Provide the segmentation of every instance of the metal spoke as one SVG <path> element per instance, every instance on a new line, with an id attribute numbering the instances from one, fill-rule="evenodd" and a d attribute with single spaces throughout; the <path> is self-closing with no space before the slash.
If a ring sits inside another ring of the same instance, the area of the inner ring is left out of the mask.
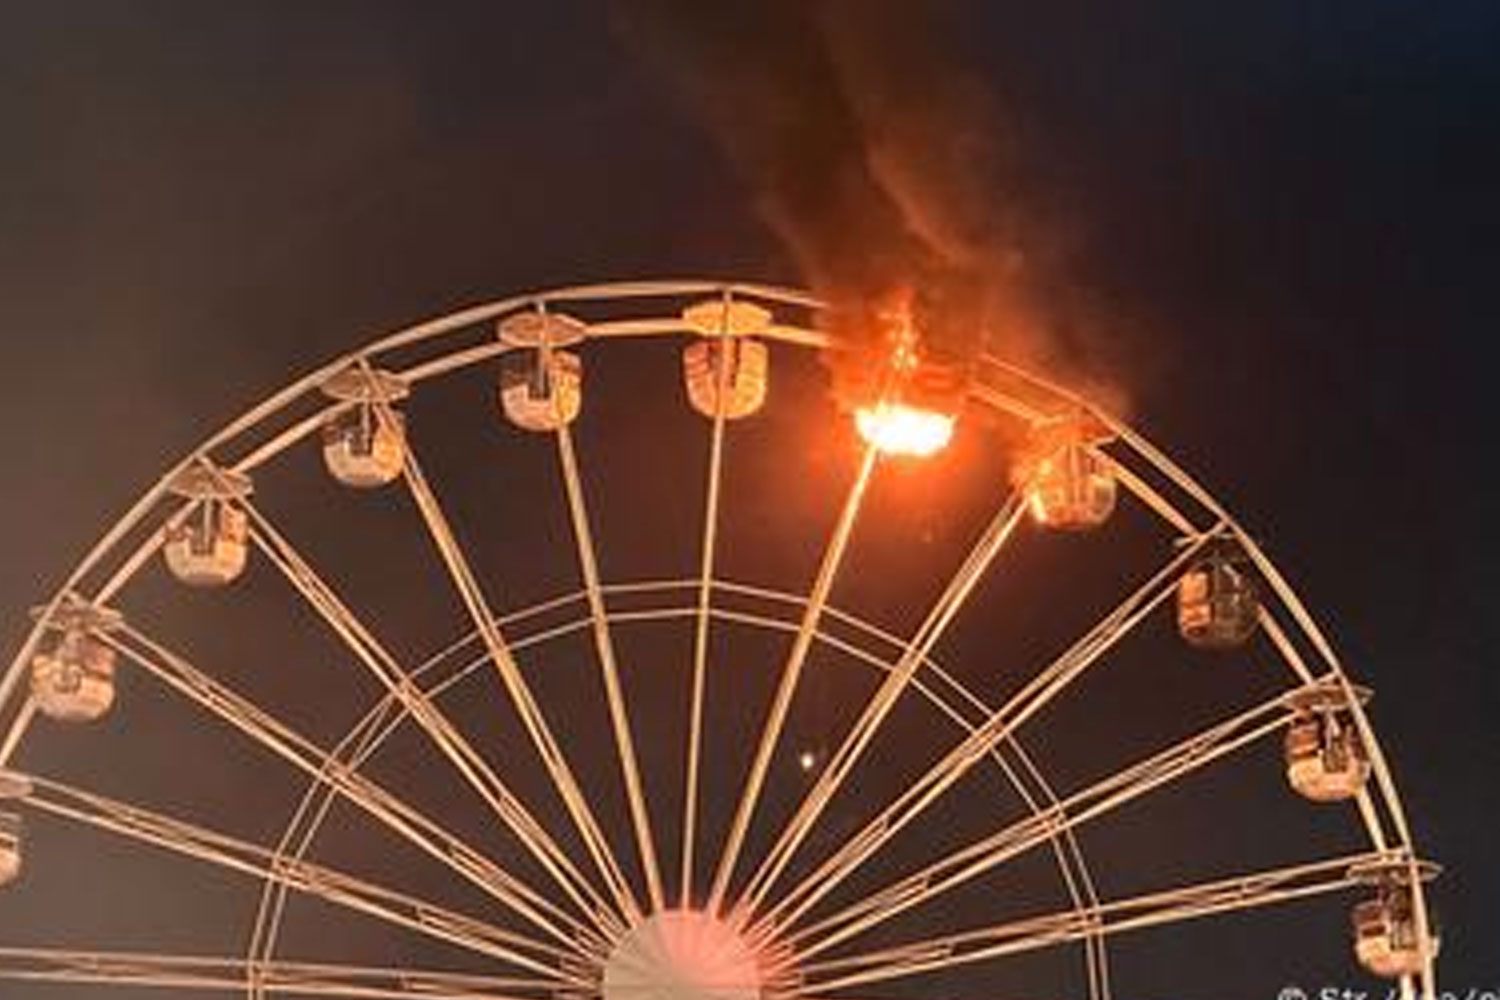
<path id="1" fill-rule="evenodd" d="M 305 789 L 274 850 L 274 860 L 302 860 L 311 848 L 337 800 L 337 793 L 324 783 L 314 782 Z M 387 694 L 358 721 L 332 750 L 332 757 L 359 769 L 377 751 L 385 736 L 398 727 L 409 714 L 392 694 Z M 245 957 L 253 961 L 269 960 L 274 956 L 281 934 L 290 892 L 289 887 L 272 881 L 264 881 Z M 413 670 L 413 682 L 423 681 L 434 661 L 430 660 Z M 264 991 L 251 989 L 246 1000 L 265 1000 Z"/>
<path id="2" fill-rule="evenodd" d="M 903 650 L 899 661 L 889 672 L 828 763 L 749 884 L 740 904 L 747 915 L 753 913 L 853 768 L 908 685 L 1018 525 L 1025 511 L 1023 496 L 1018 491 L 1009 496 Z"/>
<path id="3" fill-rule="evenodd" d="M 997 746 L 987 754 L 1007 775 L 1033 814 L 1045 803 L 1057 804 L 1057 795 L 1013 734 L 1002 740 L 1015 757 L 1021 771 L 1037 785 L 1040 796 L 1019 782 L 1017 768 Z M 936 693 L 934 681 L 950 688 L 971 711 L 984 715 L 989 710 L 945 673 L 939 665 L 929 661 L 925 669 L 932 674 L 924 681 L 924 671 L 913 677 L 911 684 L 947 718 L 970 733 L 980 725 Z M 1050 839 L 1070 894 L 1080 908 L 1091 906 L 1097 900 L 1091 877 L 1071 829 L 1063 829 Z M 820 629 L 816 641 L 877 671 L 889 672 L 895 660 L 881 657 L 835 634 Z M 793 633 L 797 623 L 765 615 L 718 607 L 712 608 L 713 619 L 764 629 Z M 715 587 L 729 594 L 800 607 L 802 599 L 796 595 L 716 580 Z M 904 641 L 831 606 L 825 616 L 897 650 L 904 648 Z M 1098 941 L 1089 941 L 1086 948 L 1092 986 L 1089 996 L 1107 1000 L 1108 988 L 1105 957 Z M 651 611 L 622 612 L 614 620 L 653 621 L 690 618 L 692 608 L 677 607 Z M 666 583 L 619 585 L 621 592 L 648 592 L 661 589 Z M 692 581 L 684 581 L 671 586 L 686 588 Z"/>
<path id="4" fill-rule="evenodd" d="M 819 569 L 807 601 L 800 626 L 784 666 L 776 695 L 763 727 L 757 751 L 739 801 L 728 837 L 719 860 L 709 900 L 709 910 L 714 913 L 721 907 L 787 714 L 824 608 L 828 600 L 879 456 L 874 445 L 865 449 L 859 468 L 824 552 Z"/>
<path id="5" fill-rule="evenodd" d="M 1233 528 L 1262 578 L 1269 584 L 1300 630 L 1326 664 L 1336 672 L 1338 682 L 1351 702 L 1351 715 L 1369 756 L 1374 779 L 1400 843 L 1409 847 L 1413 842 L 1408 821 L 1383 751 L 1362 708 L 1354 697 L 1351 686 L 1327 637 L 1274 564 L 1206 491 L 1158 449 L 1130 428 L 1117 421 L 1109 421 L 1115 433 L 1137 453 L 1201 506 Z M 1430 920 L 1413 853 L 1412 867 L 1409 873 L 1417 889 L 1414 893 L 1415 921 L 1420 940 L 1428 940 Z M 1431 960 L 1425 963 L 1420 979 L 1422 996 L 1429 999 L 1436 995 L 1436 984 Z M 1368 825 L 1379 826 L 1368 803 L 1361 803 L 1361 809 Z"/>
<path id="6" fill-rule="evenodd" d="M 1071 910 L 999 924 L 807 966 L 803 995 L 820 996 L 839 989 L 931 973 L 1029 951 L 1069 944 L 1090 935 L 1105 935 L 1165 925 L 1216 914 L 1258 907 L 1342 891 L 1360 884 L 1351 871 L 1360 865 L 1391 860 L 1396 856 L 1382 852 L 1369 852 L 1244 875 L 1103 903 L 1094 911 Z"/>
<path id="7" fill-rule="evenodd" d="M 633 924 L 640 914 L 640 907 L 577 781 L 540 708 L 533 695 L 443 511 L 412 450 L 408 448 L 403 475 L 452 580 L 531 739 L 568 812 L 627 924 Z M 392 420 L 391 415 L 381 408 L 382 420 Z"/>
<path id="8" fill-rule="evenodd" d="M 790 937 L 791 942 L 812 942 L 795 948 L 801 958 L 811 957 L 919 905 L 924 904 L 1065 832 L 1089 822 L 1281 729 L 1295 713 L 1285 693 L 1203 731 L 1075 793 L 1060 802 L 956 850 Z"/>
<path id="9" fill-rule="evenodd" d="M 1410 846 L 1412 842 L 1409 826 L 1383 751 L 1342 667 L 1323 631 L 1272 562 L 1215 499 L 1164 454 L 1130 428 L 1114 420 L 1106 420 L 1120 439 L 1178 488 L 1232 532 L 1302 634 L 1325 664 L 1335 672 L 1335 679 L 1349 701 L 1354 724 L 1369 755 L 1375 785 L 1393 828 L 1391 835 L 1386 830 L 1370 788 L 1362 789 L 1356 799 L 1361 818 L 1376 848 L 1384 849 L 1391 840 Z M 1111 462 L 1120 481 L 1170 523 L 1183 530 L 1191 522 L 1169 502 L 1120 462 Z M 1309 670 L 1272 613 L 1263 608 L 1259 621 L 1291 670 L 1306 680 Z M 1420 940 L 1428 940 L 1430 918 L 1414 860 L 1409 873 L 1414 885 L 1415 920 Z M 1437 996 L 1433 965 L 1429 958 L 1420 975 L 1421 995 L 1429 1000 Z M 1403 1000 L 1411 1000 L 1414 991 L 1411 982 L 1402 980 Z"/>
<path id="10" fill-rule="evenodd" d="M 612 934 L 619 930 L 605 904 L 541 824 L 451 722 L 421 690 L 382 645 L 294 547 L 255 506 L 244 503 L 255 527 L 252 537 L 264 553 L 365 666 L 410 715 L 434 745 L 553 878 L 599 933 Z M 532 889 L 528 894 L 534 902 L 544 899 Z"/>
<path id="11" fill-rule="evenodd" d="M 626 702 L 620 679 L 598 567 L 597 554 L 571 434 L 567 425 L 558 428 L 556 437 L 580 564 L 588 599 L 596 650 L 607 699 L 617 753 L 652 909 L 659 912 L 665 906 L 657 856 Z"/>
<path id="12" fill-rule="evenodd" d="M 340 998 L 344 1000 L 403 1000 L 438 997 L 467 1000 L 546 1000 L 567 983 L 559 980 L 484 976 L 437 971 L 281 961 L 249 962 L 243 959 L 122 952 L 99 952 L 57 949 L 0 947 L 0 980 L 42 983 L 246 993 L 253 990 L 272 995 Z"/>
<path id="13" fill-rule="evenodd" d="M 1187 539 L 1180 554 L 1037 672 L 1012 673 L 996 708 L 976 697 L 933 661 L 1022 520 L 1020 497 L 1010 496 L 946 579 L 909 636 L 880 632 L 831 605 L 879 456 L 869 449 L 821 544 L 816 574 L 794 595 L 721 579 L 727 418 L 712 412 L 698 558 L 681 579 L 604 584 L 609 546 L 601 498 L 587 495 L 575 428 L 562 424 L 554 435 L 583 587 L 541 611 L 496 617 L 506 588 L 485 575 L 408 446 L 403 479 L 460 602 L 467 638 L 422 668 L 399 661 L 377 636 L 382 624 L 345 597 L 247 500 L 253 543 L 379 684 L 378 700 L 331 750 L 286 725 L 279 701 L 257 705 L 136 626 L 100 636 L 106 647 L 185 698 L 198 721 L 212 716 L 288 765 L 302 803 L 264 845 L 6 766 L 41 751 L 38 714 L 70 719 L 65 690 L 27 689 L 75 652 L 46 613 L 0 676 L 0 802 L 42 825 L 77 824 L 101 837 L 162 851 L 189 874 L 240 877 L 261 900 L 244 956 L 190 955 L 68 947 L 0 946 L 0 980 L 111 995 L 160 989 L 267 1000 L 274 996 L 394 1000 L 601 1000 L 601 972 L 626 931 L 672 906 L 706 909 L 756 954 L 761 994 L 848 1000 L 890 990 L 940 997 L 1009 956 L 1065 947 L 1085 950 L 1088 997 L 1109 1000 L 1104 942 L 1116 934 L 1334 893 L 1373 878 L 1411 876 L 1411 929 L 1421 950 L 1430 948 L 1427 901 L 1405 811 L 1367 714 L 1320 626 L 1254 540 L 1217 501 L 1154 446 L 1067 388 L 984 357 L 967 400 L 1005 421 L 1084 420 L 1119 489 L 1142 503 L 1141 513 Z M 785 314 L 753 333 L 771 344 L 840 350 L 850 345 L 817 329 L 824 304 L 799 291 L 720 282 L 624 282 L 536 292 L 481 304 L 387 334 L 296 379 L 211 434 L 127 511 L 64 578 L 47 608 L 77 599 L 102 606 L 133 584 L 195 501 L 176 497 L 178 473 L 198 464 L 247 474 L 287 458 L 351 405 L 330 381 L 355 369 L 410 386 L 479 367 L 527 344 L 494 333 L 494 323 L 560 303 L 578 303 L 583 341 L 707 337 L 705 296 L 723 296 L 719 347 L 731 344 L 730 307 L 739 295 Z M 1203 882 L 1100 903 L 1075 835 L 1092 823 L 1276 734 L 1312 702 L 1295 696 L 1314 686 L 1342 694 L 1371 775 L 1348 804 L 1366 833 L 1346 856 L 1235 876 L 1207 870 Z M 1170 599 L 1180 573 L 1210 539 L 1242 547 L 1260 588 L 1262 651 L 1282 661 L 1291 690 L 1169 746 L 1108 762 L 1060 797 L 1033 766 L 1017 738 Z M 646 696 L 624 656 L 633 622 L 694 629 L 686 702 L 681 812 L 650 779 Z M 774 771 L 817 646 L 872 671 L 823 765 L 773 811 Z M 345 801 L 396 851 L 412 847 L 482 893 L 480 919 L 401 891 L 393 873 L 376 867 L 367 879 L 315 863 L 324 827 Z M 366 775 L 383 744 L 411 723 L 430 763 L 453 768 L 503 843 L 519 838 L 523 852 L 479 851 L 396 785 L 382 786 Z M 712 652 L 724 629 L 751 629 L 780 646 L 742 758 L 715 761 L 708 700 L 718 694 Z M 485 974 L 399 968 L 402 956 L 348 957 L 322 949 L 281 957 L 302 907 L 423 946 L 463 949 Z M 525 659 L 557 642 L 592 641 L 611 729 L 574 746 L 565 710 Z M 961 916 L 946 906 L 1050 844 L 1066 891 L 1037 906 Z M 468 677 L 491 670 L 532 748 L 513 762 L 496 757 L 482 728 L 465 729 L 447 693 Z M 940 743 L 912 764 L 918 777 L 890 786 L 864 773 L 917 695 L 933 704 Z M 935 814 L 992 763 L 1009 777 L 1019 808 L 971 832 L 938 829 Z M 814 849 L 836 807 L 859 796 L 858 832 Z M 1436 997 L 1431 957 L 1398 984 L 1401 1000 Z M 717 351 L 718 399 L 727 397 L 730 351 Z M 709 823 L 709 798 L 730 810 L 727 824 Z M 621 781 L 619 800 L 580 781 Z M 360 401 L 387 424 L 390 400 Z M 33 653 L 54 657 L 33 680 Z"/>
<path id="14" fill-rule="evenodd" d="M 1171 584 L 1206 542 L 1206 536 L 1182 548 L 1170 561 L 1001 706 L 901 794 L 815 870 L 778 901 L 753 926 L 758 934 L 774 926 L 789 926 L 863 864 L 1023 724 L 1088 669 L 1172 594 Z"/>
<path id="15" fill-rule="evenodd" d="M 716 559 L 727 419 L 723 401 L 728 393 L 729 351 L 721 348 L 716 357 L 717 405 L 711 422 L 708 471 L 706 479 L 695 624 L 683 814 L 680 879 L 680 907 L 691 906 L 694 874 L 704 706 L 711 619 L 710 615 Z M 725 293 L 721 338 L 727 336 L 731 301 Z"/>
<path id="16" fill-rule="evenodd" d="M 1388 834 L 1370 788 L 1361 789 L 1355 799 L 1364 825 L 1376 849 L 1385 849 L 1392 840 L 1409 846 L 1413 840 L 1382 750 L 1349 681 L 1321 629 L 1274 565 L 1247 534 L 1207 492 L 1151 444 L 1118 421 L 1109 421 L 1116 435 L 1195 502 L 1230 529 L 1318 656 L 1336 673 L 1336 681 L 1350 702 L 1354 722 L 1369 755 L 1376 786 L 1394 830 Z M 1191 530 L 1191 521 L 1160 494 L 1120 462 L 1112 461 L 1112 469 L 1123 484 L 1168 522 L 1183 530 Z M 1311 674 L 1298 650 L 1268 607 L 1261 610 L 1260 624 L 1293 672 L 1305 680 Z M 1420 939 L 1426 940 L 1429 933 L 1429 916 L 1415 861 L 1409 873 L 1414 885 L 1415 919 Z M 1437 995 L 1432 961 L 1427 960 L 1421 974 L 1421 995 L 1429 1000 Z M 1402 980 L 1403 1000 L 1411 1000 L 1414 993 L 1412 983 Z"/>
<path id="17" fill-rule="evenodd" d="M 19 743 L 31 724 L 36 714 L 36 703 L 29 695 L 23 702 L 0 744 L 0 766 L 4 766 L 10 759 Z"/>
<path id="18" fill-rule="evenodd" d="M 408 714 L 390 693 L 366 713 L 333 750 L 333 757 L 358 770 L 403 723 Z M 306 790 L 276 849 L 276 858 L 300 859 L 313 843 L 338 793 L 324 782 L 313 782 Z M 489 661 L 484 651 L 454 665 L 448 662 L 473 643 L 470 635 L 435 653 L 411 672 L 412 681 L 421 685 L 425 697 L 434 701 L 474 673 L 485 669 Z M 267 959 L 273 956 L 288 893 L 286 885 L 265 883 L 247 955 Z M 520 624 L 540 614 L 582 601 L 582 594 L 556 598 L 509 614 L 502 624 Z M 556 627 L 523 636 L 515 645 L 518 649 L 557 637 L 561 632 Z M 609 946 L 596 943 L 597 954 L 603 954 Z M 260 1000 L 260 995 L 252 994 L 250 1000 Z"/>
<path id="19" fill-rule="evenodd" d="M 23 775 L 31 786 L 23 801 L 28 808 L 270 882 L 380 920 L 544 976 L 556 976 L 573 952 L 500 928 L 441 906 L 370 882 L 332 868 L 277 854 L 265 848 L 168 815 L 37 776 Z"/>
<path id="20" fill-rule="evenodd" d="M 573 944 L 580 934 L 592 933 L 544 898 L 535 899 L 533 893 L 510 874 L 392 793 L 333 757 L 268 713 L 128 624 L 100 638 L 120 653 L 182 695 L 223 720 L 315 780 L 335 787 L 344 798 L 403 838 L 564 944 Z"/>

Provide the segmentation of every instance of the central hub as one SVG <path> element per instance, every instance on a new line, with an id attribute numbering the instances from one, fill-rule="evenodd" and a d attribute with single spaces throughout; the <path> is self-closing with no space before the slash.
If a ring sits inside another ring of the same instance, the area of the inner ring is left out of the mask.
<path id="1" fill-rule="evenodd" d="M 760 972 L 754 953 L 728 924 L 706 913 L 692 910 L 671 910 L 652 915 L 622 938 L 605 963 L 602 990 L 604 1000 L 761 1000 Z"/>

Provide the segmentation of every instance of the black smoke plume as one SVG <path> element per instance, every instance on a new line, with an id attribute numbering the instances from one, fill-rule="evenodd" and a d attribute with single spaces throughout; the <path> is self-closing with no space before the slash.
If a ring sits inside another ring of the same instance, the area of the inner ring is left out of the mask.
<path id="1" fill-rule="evenodd" d="M 1028 228 L 1016 133 L 993 96 L 956 68 L 941 42 L 946 4 L 902 0 L 767 0 L 716 4 L 698 0 L 617 0 L 617 19 L 626 34 L 686 95 L 756 192 L 762 214 L 793 251 L 810 284 L 831 306 L 826 322 L 846 341 L 878 347 L 893 314 L 910 316 L 924 358 L 965 368 L 986 347 L 1033 362 L 1051 353 L 1047 325 L 1029 299 Z M 837 390 L 861 383 L 860 374 L 838 357 L 830 358 Z"/>

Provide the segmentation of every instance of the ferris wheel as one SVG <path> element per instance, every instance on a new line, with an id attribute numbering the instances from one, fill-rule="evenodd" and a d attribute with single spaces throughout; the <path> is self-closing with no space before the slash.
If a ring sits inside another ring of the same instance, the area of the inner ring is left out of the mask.
<path id="1" fill-rule="evenodd" d="M 740 1000 L 1006 996 L 1040 990 L 1106 999 L 1132 976 L 1133 943 L 1310 911 L 1309 953 L 1338 949 L 1409 996 L 1433 997 L 1437 939 L 1423 889 L 1438 869 L 1419 854 L 1359 686 L 1276 566 L 1214 497 L 1130 427 L 1075 393 L 993 357 L 983 357 L 956 412 L 924 413 L 912 383 L 889 381 L 854 429 L 828 398 L 815 355 L 844 347 L 819 330 L 817 300 L 794 290 L 705 280 L 569 287 L 505 298 L 391 333 L 298 379 L 223 428 L 159 479 L 40 605 L 0 689 L 0 980 L 100 1000 L 181 994 L 492 1000 Z"/>

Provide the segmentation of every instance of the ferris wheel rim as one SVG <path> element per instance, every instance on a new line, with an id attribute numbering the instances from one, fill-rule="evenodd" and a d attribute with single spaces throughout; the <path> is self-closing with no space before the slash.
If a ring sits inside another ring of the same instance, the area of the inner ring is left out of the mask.
<path id="1" fill-rule="evenodd" d="M 232 420 L 183 458 L 158 484 L 145 492 L 92 548 L 57 589 L 44 614 L 50 614 L 139 526 L 169 491 L 168 482 L 183 469 L 228 446 L 353 364 L 367 364 L 385 354 L 417 346 L 539 304 L 582 303 L 624 299 L 674 298 L 713 294 L 739 296 L 816 312 L 823 305 L 809 293 L 773 286 L 705 280 L 684 280 L 576 285 L 510 296 L 461 309 L 388 334 L 315 369 Z M 1393 828 L 1390 845 L 1373 806 L 1362 805 L 1362 819 L 1376 846 L 1405 856 L 1415 878 L 1418 864 L 1407 817 L 1380 743 L 1347 674 L 1316 619 L 1254 539 L 1202 486 L 1126 423 L 1068 389 L 1026 373 L 996 358 L 985 361 L 1024 377 L 1062 403 L 1087 412 L 1107 426 L 1122 446 L 1163 476 L 1212 521 L 1208 529 L 1144 481 L 1124 484 L 1167 520 L 1187 532 L 1228 531 L 1250 556 L 1293 621 L 1290 627 L 1305 638 L 1350 699 L 1351 714 L 1372 755 L 1378 795 Z M 504 344 L 463 351 L 456 362 L 445 356 L 415 368 L 415 382 L 479 364 L 505 352 Z M 271 459 L 304 438 L 327 411 L 325 407 L 249 455 L 248 469 Z M 42 632 L 41 622 L 32 630 L 0 682 L 0 711 L 15 698 L 19 680 Z M 679 335 L 693 331 L 656 320 L 633 320 L 606 331 L 605 336 Z M 806 346 L 827 346 L 828 338 L 813 328 L 793 325 L 765 331 L 766 338 Z M 29 726 L 30 700 L 20 705 L 18 720 L 0 746 L 0 768 L 4 766 Z M 975 397 L 996 408 L 1025 418 L 1026 405 L 981 384 Z M 143 560 L 138 553 L 102 588 L 107 591 L 126 585 Z M 1426 920 L 1426 905 L 1419 881 L 1416 902 L 1419 923 Z M 1433 989 L 1429 965 L 1422 988 L 1429 995 Z M 225 467 L 241 471 L 244 460 Z M 397 373 L 410 379 L 412 371 Z"/>

